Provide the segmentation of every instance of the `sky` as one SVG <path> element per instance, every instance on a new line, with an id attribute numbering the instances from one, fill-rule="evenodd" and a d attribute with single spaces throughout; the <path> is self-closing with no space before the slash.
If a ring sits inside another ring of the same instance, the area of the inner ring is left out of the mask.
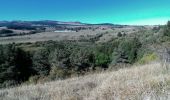
<path id="1" fill-rule="evenodd" d="M 170 5 L 170 0 L 0 0 L 0 20 L 24 20 L 28 21 L 37 20 L 47 20 L 68 21 L 78 21 L 86 23 L 108 23 L 119 24 L 140 25 L 154 25 L 165 24 L 169 19 L 170 21 L 170 10 L 169 3 Z"/>

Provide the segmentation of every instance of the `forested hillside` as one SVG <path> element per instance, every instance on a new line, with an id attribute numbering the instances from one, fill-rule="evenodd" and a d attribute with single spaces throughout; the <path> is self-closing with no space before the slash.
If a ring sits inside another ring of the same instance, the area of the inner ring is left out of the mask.
<path id="1" fill-rule="evenodd" d="M 159 45 L 163 45 L 167 46 L 170 39 L 170 21 L 166 26 L 162 26 L 156 27 L 152 29 L 147 29 L 144 27 L 140 27 L 140 31 L 136 32 L 132 34 L 124 34 L 120 33 L 107 42 L 99 43 L 94 42 L 101 37 L 96 37 L 88 40 L 78 41 L 71 40 L 69 41 L 51 41 L 31 43 L 24 43 L 0 45 L 0 87 L 3 88 L 16 85 L 23 83 L 35 83 L 55 80 L 58 79 L 63 79 L 68 78 L 74 76 L 78 76 L 83 75 L 90 72 L 112 69 L 117 70 L 121 68 L 122 64 L 124 67 L 135 64 L 145 64 L 156 60 L 160 60 L 160 58 L 156 51 L 151 47 Z"/>

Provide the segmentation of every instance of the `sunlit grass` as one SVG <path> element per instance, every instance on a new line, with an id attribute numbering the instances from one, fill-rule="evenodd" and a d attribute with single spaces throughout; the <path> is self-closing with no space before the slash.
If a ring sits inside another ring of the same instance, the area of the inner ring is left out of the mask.
<path id="1" fill-rule="evenodd" d="M 89 75 L 80 77 L 75 77 L 70 79 L 51 82 L 45 83 L 46 84 L 41 84 L 25 86 L 16 87 L 16 88 L 0 90 L 0 99 L 5 100 L 116 100 L 128 100 L 156 100 L 154 99 L 162 100 L 166 100 L 170 99 L 169 88 L 170 90 L 170 73 L 169 66 L 161 64 L 162 63 L 153 63 L 155 64 L 151 64 L 140 66 L 134 66 L 130 68 L 122 69 L 121 69 L 117 71 L 108 72 L 108 71 L 102 73 Z"/>

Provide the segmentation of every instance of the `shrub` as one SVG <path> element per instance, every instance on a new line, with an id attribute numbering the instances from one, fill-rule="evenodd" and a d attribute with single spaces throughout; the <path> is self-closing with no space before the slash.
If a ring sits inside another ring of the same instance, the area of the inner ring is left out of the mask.
<path id="1" fill-rule="evenodd" d="M 145 64 L 149 63 L 158 59 L 158 56 L 154 53 L 148 53 L 150 54 L 146 54 L 137 62 L 140 64 Z"/>
<path id="2" fill-rule="evenodd" d="M 117 36 L 120 37 L 122 37 L 123 36 L 121 32 L 118 32 Z"/>
<path id="3" fill-rule="evenodd" d="M 47 77 L 51 80 L 62 79 L 66 78 L 70 76 L 69 70 L 64 69 L 57 67 L 53 66 L 51 71 L 50 72 L 49 76 Z"/>
<path id="4" fill-rule="evenodd" d="M 104 68 L 108 67 L 108 63 L 110 62 L 110 56 L 104 53 L 102 53 L 98 52 L 95 56 L 95 62 L 96 66 L 100 66 Z"/>

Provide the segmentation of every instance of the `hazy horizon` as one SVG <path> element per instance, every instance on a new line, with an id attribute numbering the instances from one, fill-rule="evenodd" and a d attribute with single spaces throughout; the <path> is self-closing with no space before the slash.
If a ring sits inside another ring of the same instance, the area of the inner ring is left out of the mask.
<path id="1" fill-rule="evenodd" d="M 9 0 L 3 0 L 1 1 L 2 5 L 0 7 L 0 12 L 2 13 L 0 16 L 0 20 L 10 20 L 8 21 L 15 20 L 27 20 L 25 21 L 48 20 L 66 21 L 70 21 L 74 22 L 77 21 L 85 23 L 97 24 L 98 23 L 109 23 L 125 25 L 162 25 L 166 24 L 167 21 L 170 20 L 169 0 L 156 0 L 158 1 L 152 0 L 142 0 L 138 1 L 134 0 L 100 0 L 102 1 L 96 0 L 74 0 L 70 1 L 66 0 L 28 0 L 17 0 L 13 1 Z"/>

